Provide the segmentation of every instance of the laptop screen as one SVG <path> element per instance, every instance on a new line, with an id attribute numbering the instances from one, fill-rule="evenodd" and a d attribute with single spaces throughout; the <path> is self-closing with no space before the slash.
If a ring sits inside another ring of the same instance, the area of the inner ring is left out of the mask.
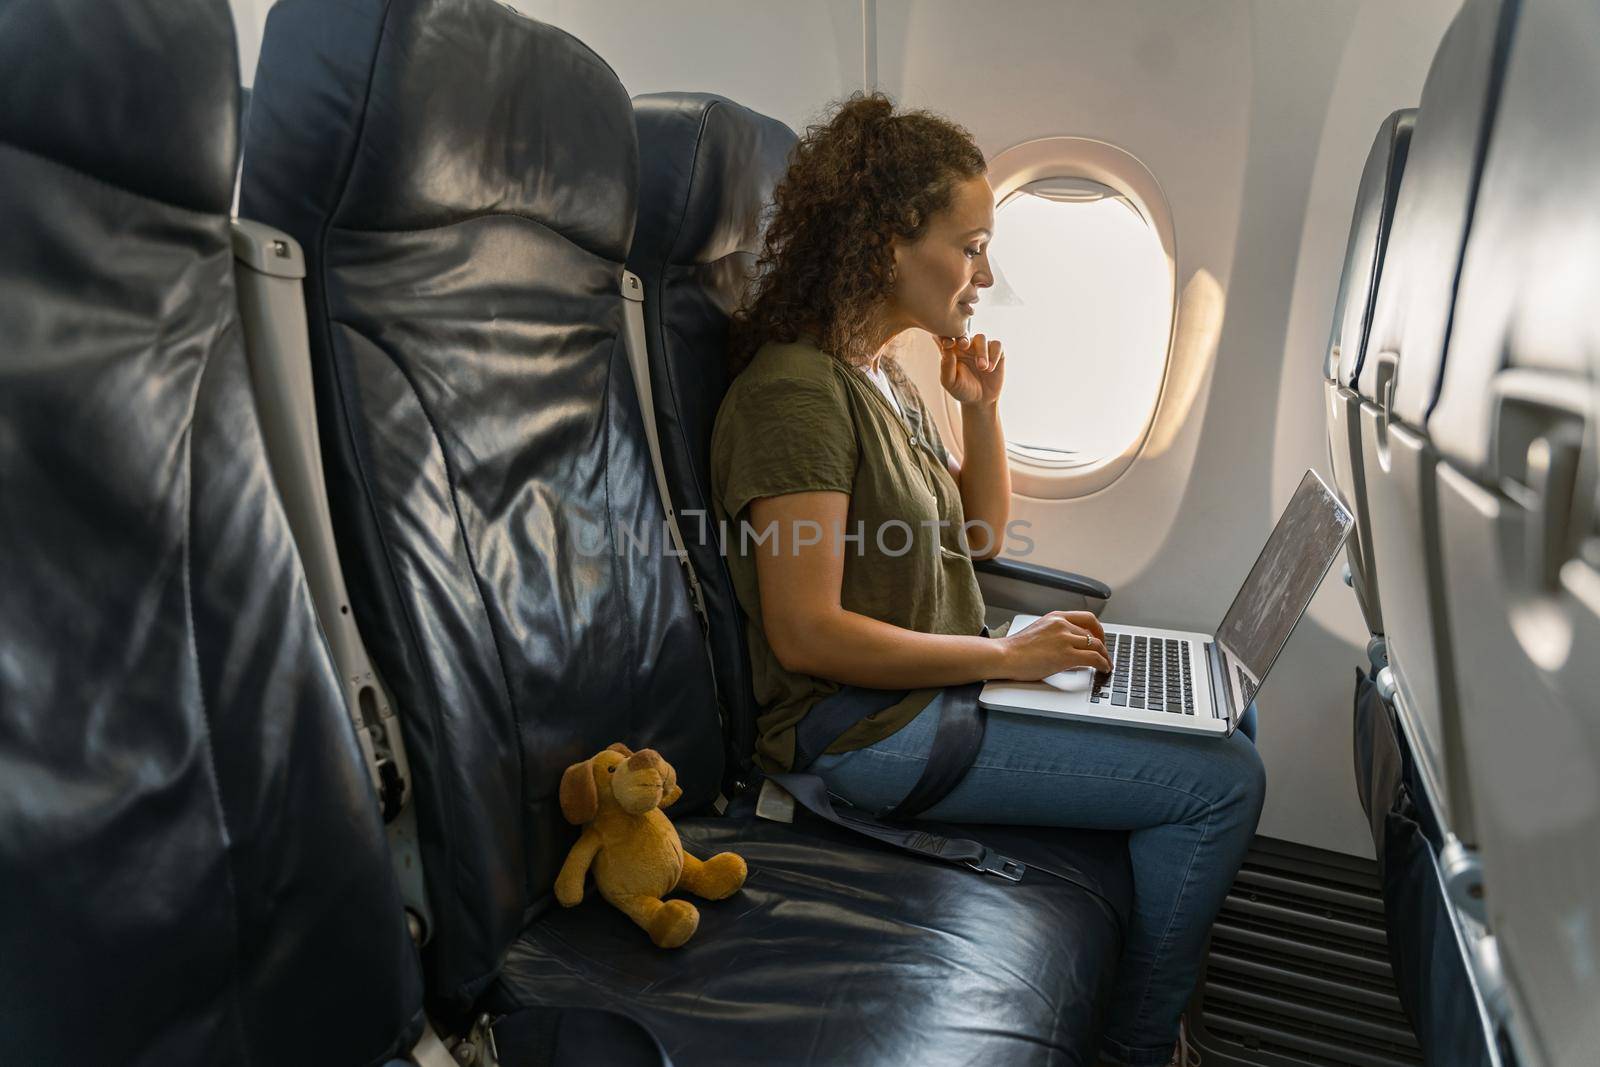
<path id="1" fill-rule="evenodd" d="M 1314 472 L 1308 469 L 1216 633 L 1219 641 L 1260 684 L 1273 664 L 1341 548 L 1352 526 L 1352 515 Z"/>

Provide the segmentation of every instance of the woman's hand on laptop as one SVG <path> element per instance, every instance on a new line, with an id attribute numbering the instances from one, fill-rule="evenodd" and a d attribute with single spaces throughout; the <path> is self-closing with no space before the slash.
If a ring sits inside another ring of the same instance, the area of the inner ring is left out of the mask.
<path id="1" fill-rule="evenodd" d="M 999 639 L 1005 646 L 1003 660 L 1006 678 L 1024 681 L 1036 681 L 1063 670 L 1075 668 L 1092 668 L 1098 672 L 1110 672 L 1111 665 L 1104 642 L 1104 632 L 1098 619 L 1088 611 L 1053 611 L 1018 632 Z"/>

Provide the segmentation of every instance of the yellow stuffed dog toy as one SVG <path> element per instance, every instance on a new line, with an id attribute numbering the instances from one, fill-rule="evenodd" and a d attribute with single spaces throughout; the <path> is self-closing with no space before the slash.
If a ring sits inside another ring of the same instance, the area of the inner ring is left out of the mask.
<path id="1" fill-rule="evenodd" d="M 687 901 L 660 899 L 679 886 L 707 900 L 724 899 L 742 887 L 748 872 L 743 858 L 727 851 L 703 862 L 684 851 L 678 833 L 662 811 L 681 796 L 674 769 L 653 749 L 633 752 L 620 742 L 564 771 L 559 790 L 560 807 L 567 821 L 585 828 L 565 860 L 554 885 L 557 902 L 569 908 L 583 900 L 586 874 L 592 866 L 600 895 L 635 921 L 662 948 L 680 947 L 693 935 L 699 923 L 699 911 Z"/>

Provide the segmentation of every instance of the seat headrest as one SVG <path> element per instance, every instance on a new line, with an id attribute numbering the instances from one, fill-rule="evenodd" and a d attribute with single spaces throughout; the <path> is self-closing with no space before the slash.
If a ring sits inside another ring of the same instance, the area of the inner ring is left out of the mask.
<path id="1" fill-rule="evenodd" d="M 1416 109 L 1411 108 L 1394 111 L 1381 123 L 1364 165 L 1355 204 L 1328 349 L 1325 354 L 1325 377 L 1336 377 L 1340 384 L 1350 385 L 1359 374 L 1398 193 L 1404 171 Z"/>
<path id="2" fill-rule="evenodd" d="M 237 110 L 238 66 L 231 9 L 223 0 L 11 0 L 0 6 L 0 73 L 5 85 L 5 107 L 0 109 L 0 143 L 39 155 L 112 185 L 165 203 L 211 213 L 226 213 L 231 205 L 238 148 Z"/>
<path id="3" fill-rule="evenodd" d="M 417 231 L 481 215 L 515 215 L 536 221 L 596 255 L 621 262 L 630 244 L 636 197 L 637 148 L 625 91 L 604 61 L 569 35 L 490 0 L 348 0 L 335 6 L 316 0 L 283 0 L 269 14 L 251 111 L 244 199 L 293 205 L 348 231 Z M 594 102 L 592 106 L 551 107 L 549 101 Z"/>
<path id="4" fill-rule="evenodd" d="M 1543 383 L 1569 383 L 1555 394 L 1575 403 L 1587 389 L 1582 380 L 1600 370 L 1588 362 L 1600 358 L 1600 319 L 1592 311 L 1593 294 L 1600 289 L 1600 123 L 1600 71 L 1593 49 L 1600 36 L 1600 9 L 1590 0 L 1545 0 L 1528 4 L 1518 23 L 1473 215 L 1451 333 L 1444 381 L 1428 429 L 1435 446 L 1452 464 L 1493 484 L 1495 375 L 1506 367 L 1537 370 Z"/>
<path id="5" fill-rule="evenodd" d="M 1421 427 L 1436 397 L 1459 268 L 1485 148 L 1520 0 L 1468 0 L 1445 32 L 1425 80 L 1396 208 L 1358 386 L 1363 397 L 1376 398 L 1379 358 L 1389 352 L 1398 358 L 1392 409 L 1400 420 Z"/>
<path id="6" fill-rule="evenodd" d="M 639 96 L 634 102 L 642 171 L 638 228 L 629 258 L 630 268 L 705 265 L 738 253 L 758 253 L 762 222 L 776 179 L 782 175 L 796 136 L 786 125 L 718 95 L 699 93 L 663 93 Z"/>

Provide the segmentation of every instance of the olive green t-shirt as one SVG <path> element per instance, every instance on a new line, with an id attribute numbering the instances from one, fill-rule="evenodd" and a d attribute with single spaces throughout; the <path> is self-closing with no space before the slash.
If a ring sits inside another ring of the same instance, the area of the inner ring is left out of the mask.
<path id="1" fill-rule="evenodd" d="M 724 544 L 736 594 L 745 613 L 755 696 L 759 704 L 757 756 L 769 771 L 788 771 L 794 754 L 794 727 L 817 701 L 841 689 L 838 682 L 784 670 L 764 634 L 755 556 L 778 546 L 749 520 L 749 504 L 759 498 L 809 491 L 837 491 L 851 495 L 845 527 L 837 531 L 803 531 L 829 545 L 836 537 L 844 550 L 841 607 L 906 629 L 937 634 L 979 635 L 984 622 L 984 604 L 960 530 L 964 519 L 959 489 L 947 466 L 947 452 L 915 386 L 908 382 L 894 388 L 903 416 L 863 373 L 805 343 L 766 344 L 734 380 L 719 410 L 712 438 L 711 469 L 716 517 L 725 524 Z M 914 689 L 905 699 L 859 722 L 827 750 L 838 753 L 868 746 L 908 724 L 940 690 Z"/>

